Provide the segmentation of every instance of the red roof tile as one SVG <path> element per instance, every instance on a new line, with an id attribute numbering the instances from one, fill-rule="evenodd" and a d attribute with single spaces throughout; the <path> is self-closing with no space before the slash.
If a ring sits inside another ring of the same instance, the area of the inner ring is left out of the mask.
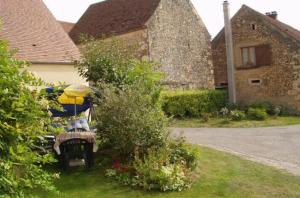
<path id="1" fill-rule="evenodd" d="M 276 19 L 274 19 L 259 12 L 245 5 L 243 5 L 241 9 L 237 12 L 231 20 L 231 21 L 235 19 L 234 18 L 238 16 L 240 12 L 241 12 L 244 10 L 248 10 L 252 12 L 261 17 L 271 25 L 277 29 L 277 31 L 284 33 L 288 35 L 292 38 L 300 42 L 300 31 L 280 21 Z M 222 37 L 224 37 L 224 27 L 213 40 L 212 43 L 213 46 L 217 44 Z"/>
<path id="2" fill-rule="evenodd" d="M 260 15 L 272 25 L 276 27 L 279 31 L 287 34 L 297 40 L 300 41 L 300 31 L 280 21 L 276 19 L 274 19 L 259 12 L 245 5 L 242 7 L 244 7 L 252 11 L 253 12 L 255 12 Z"/>
<path id="3" fill-rule="evenodd" d="M 161 0 L 106 0 L 106 1 L 94 4 L 90 6 L 71 31 L 70 36 L 76 44 L 77 42 L 78 44 L 80 35 L 85 34 L 98 38 L 104 36 L 109 36 L 113 34 L 119 34 L 128 32 L 139 29 L 144 28 L 147 21 L 152 16 L 156 9 L 160 1 Z"/>
<path id="4" fill-rule="evenodd" d="M 61 26 L 55 19 L 48 9 L 41 0 L 0 0 L 0 19 L 2 23 L 0 31 L 0 38 L 8 41 L 10 48 L 17 48 L 18 50 L 16 58 L 33 62 L 60 63 L 70 63 L 75 59 L 79 59 L 80 54 L 78 49 Z"/>

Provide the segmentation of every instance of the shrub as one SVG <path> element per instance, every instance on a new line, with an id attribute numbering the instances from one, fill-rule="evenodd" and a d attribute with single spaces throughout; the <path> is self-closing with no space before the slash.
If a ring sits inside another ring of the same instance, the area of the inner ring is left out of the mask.
<path id="1" fill-rule="evenodd" d="M 102 101 L 96 109 L 95 118 L 97 122 L 97 128 L 99 132 L 98 136 L 103 145 L 105 145 L 124 156 L 129 156 L 134 153 L 134 150 L 138 148 L 145 150 L 153 146 L 160 147 L 164 146 L 166 144 L 166 140 L 168 136 L 167 121 L 159 105 L 153 103 L 151 96 L 142 94 L 141 87 L 137 87 L 129 87 L 124 90 L 122 90 L 111 87 L 104 89 Z"/>
<path id="2" fill-rule="evenodd" d="M 192 90 L 188 91 L 166 91 L 162 93 L 162 107 L 164 111 L 167 115 L 181 118 L 188 117 L 200 117 L 205 113 L 209 113 L 214 112 L 219 110 L 226 105 L 227 101 L 227 96 L 226 92 L 218 90 Z"/>
<path id="3" fill-rule="evenodd" d="M 231 120 L 236 121 L 240 121 L 245 119 L 246 118 L 246 114 L 242 111 L 238 110 L 234 110 L 230 112 L 230 116 Z"/>
<path id="4" fill-rule="evenodd" d="M 228 116 L 230 113 L 229 109 L 227 107 L 223 107 L 223 109 L 222 107 L 219 113 L 222 115 L 220 116 Z"/>
<path id="5" fill-rule="evenodd" d="M 269 102 L 257 102 L 250 104 L 248 107 L 248 108 L 252 108 L 257 109 L 257 108 L 262 109 L 264 109 L 267 113 L 272 111 L 273 107 L 273 104 Z"/>
<path id="6" fill-rule="evenodd" d="M 170 190 L 181 190 L 189 186 L 191 182 L 189 174 L 196 165 L 196 160 L 195 151 L 191 149 L 185 144 L 177 142 L 170 143 L 169 133 L 167 129 L 167 120 L 159 102 L 161 74 L 154 71 L 154 64 L 150 62 L 139 60 L 127 53 L 126 49 L 119 45 L 113 40 L 112 42 L 92 41 L 85 45 L 83 53 L 83 60 L 77 63 L 81 75 L 85 77 L 101 90 L 101 97 L 96 94 L 94 98 L 95 110 L 95 120 L 97 124 L 98 138 L 101 147 L 105 147 L 110 152 L 114 162 L 112 168 L 106 171 L 106 175 L 113 178 L 126 185 L 138 186 L 148 190 L 156 189 L 165 191 Z M 213 93 L 203 95 L 203 98 L 208 97 L 206 100 L 214 100 Z"/>
<path id="7" fill-rule="evenodd" d="M 6 42 L 0 40 L 0 108 L 0 193 L 0 197 L 30 197 L 30 191 L 34 188 L 39 188 L 47 190 L 55 190 L 52 182 L 55 177 L 55 175 L 49 173 L 41 168 L 43 164 L 50 162 L 54 159 L 49 155 L 41 155 L 37 143 L 47 133 L 46 128 L 50 121 L 49 115 L 45 109 L 47 105 L 47 101 L 37 90 L 37 86 L 42 85 L 42 82 L 26 71 L 20 71 L 27 63 L 13 59 L 11 54 L 8 50 Z"/>
<path id="8" fill-rule="evenodd" d="M 271 104 L 273 103 L 267 102 L 255 102 L 257 103 L 250 104 L 249 107 L 253 108 L 257 108 L 264 109 L 269 115 L 273 116 L 277 116 L 281 114 L 281 110 L 284 108 L 281 106 Z"/>
<path id="9" fill-rule="evenodd" d="M 153 62 L 143 61 L 140 57 L 138 44 L 130 44 L 126 43 L 121 40 L 114 38 L 111 41 L 89 38 L 84 40 L 81 50 L 82 54 L 82 59 L 75 63 L 79 71 L 80 75 L 87 79 L 87 81 L 95 85 L 104 84 L 111 84 L 119 88 L 130 84 L 143 83 L 141 86 L 147 86 L 149 90 L 155 89 L 160 82 L 162 74 L 152 69 L 156 66 Z"/>
<path id="10" fill-rule="evenodd" d="M 141 158 L 137 155 L 133 163 L 134 168 L 136 171 L 136 175 L 134 183 L 138 186 L 143 188 L 147 190 L 152 190 L 171 191 L 175 190 L 180 191 L 184 189 L 189 187 L 191 183 L 190 179 L 188 175 L 189 172 L 186 167 L 184 163 L 170 163 L 170 154 L 166 149 L 162 148 L 163 149 L 149 149 L 148 154 Z"/>
<path id="11" fill-rule="evenodd" d="M 247 115 L 249 119 L 254 120 L 266 120 L 268 116 L 268 115 L 265 109 L 259 108 L 249 108 L 247 112 Z"/>
<path id="12" fill-rule="evenodd" d="M 188 168 L 192 169 L 190 170 L 195 170 L 198 164 L 198 161 L 200 157 L 200 152 L 199 147 L 195 145 L 187 144 L 185 140 L 182 138 L 178 138 L 180 139 L 177 139 L 170 141 L 169 145 L 170 155 L 170 161 L 173 163 L 177 163 L 184 162 Z"/>
<path id="13" fill-rule="evenodd" d="M 135 187 L 143 188 L 145 190 L 175 191 L 180 191 L 191 186 L 192 182 L 196 179 L 195 174 L 199 158 L 199 147 L 197 146 L 187 144 L 184 139 L 181 138 L 176 140 L 170 140 L 166 147 L 162 147 L 158 148 L 154 147 L 148 149 L 146 153 L 141 153 L 137 151 L 135 154 L 134 160 L 126 165 L 119 162 L 120 161 L 115 161 L 111 169 L 107 169 L 105 175 L 116 180 L 123 185 L 129 185 Z"/>

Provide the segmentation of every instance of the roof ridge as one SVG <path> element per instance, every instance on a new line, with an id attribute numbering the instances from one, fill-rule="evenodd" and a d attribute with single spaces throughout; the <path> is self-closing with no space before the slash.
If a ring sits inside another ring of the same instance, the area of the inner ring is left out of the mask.
<path id="1" fill-rule="evenodd" d="M 155 11 L 161 0 L 107 0 L 92 4 L 91 4 L 75 25 L 69 34 L 75 43 L 80 43 L 80 35 L 85 34 L 89 35 L 96 38 L 99 38 L 103 36 L 107 36 L 116 35 L 129 32 L 134 29 L 140 29 L 144 28 L 146 23 Z"/>
<path id="2" fill-rule="evenodd" d="M 16 58 L 29 61 L 30 62 L 46 62 L 59 63 L 61 62 L 70 63 L 80 58 L 80 54 L 79 50 L 47 7 L 42 0 L 0 0 L 0 17 L 3 21 L 1 25 L 3 27 L 0 32 L 0 37 L 8 41 L 10 49 L 19 49 L 15 56 Z"/>
<path id="3" fill-rule="evenodd" d="M 271 25 L 275 26 L 280 32 L 282 32 L 286 33 L 290 36 L 299 41 L 300 41 L 300 31 L 293 27 L 283 22 L 265 15 L 258 11 L 252 8 L 247 5 L 243 4 L 242 6 L 230 20 L 232 21 L 239 13 L 245 9 L 252 11 L 259 15 L 264 19 L 271 23 Z M 215 37 L 212 41 L 212 44 L 216 43 L 222 35 L 224 31 L 224 26 L 221 30 Z M 282 30 L 282 28 L 285 29 L 287 30 Z M 281 26 L 283 27 L 280 27 Z"/>
<path id="4" fill-rule="evenodd" d="M 284 32 L 288 34 L 297 40 L 300 41 L 300 31 L 293 27 L 277 19 L 274 19 L 254 9 L 246 5 L 245 6 L 245 7 L 253 12 L 257 13 L 258 14 L 266 20 L 270 22 L 272 25 L 276 26 L 279 31 Z M 283 28 L 287 30 L 282 30 L 282 27 L 283 27 L 285 27 Z M 281 27 L 278 26 L 283 26 Z M 289 31 L 290 30 L 292 31 Z"/>

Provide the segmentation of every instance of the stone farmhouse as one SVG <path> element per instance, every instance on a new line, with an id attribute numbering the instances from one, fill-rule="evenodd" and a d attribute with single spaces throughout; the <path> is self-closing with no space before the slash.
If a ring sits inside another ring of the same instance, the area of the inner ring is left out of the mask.
<path id="1" fill-rule="evenodd" d="M 114 36 L 124 40 L 125 42 L 138 44 L 143 57 L 161 63 L 160 70 L 166 74 L 165 80 L 165 84 L 172 88 L 214 88 L 214 82 L 212 56 L 211 51 L 210 36 L 204 24 L 190 1 L 191 0 L 108 0 L 91 5 L 69 33 L 70 36 L 78 46 L 80 43 L 80 35 L 87 35 L 92 36 L 95 38 L 108 38 Z"/>
<path id="2" fill-rule="evenodd" d="M 29 61 L 32 65 L 27 69 L 35 73 L 45 81 L 52 83 L 62 82 L 79 84 L 86 82 L 78 74 L 72 62 L 80 58 L 79 50 L 50 12 L 41 0 L 0 0 L 0 19 L 1 23 L 0 28 L 0 39 L 8 41 L 9 48 L 18 50 L 14 57 L 23 60 Z"/>
<path id="3" fill-rule="evenodd" d="M 277 104 L 289 107 L 295 111 L 300 111 L 300 32 L 297 30 L 277 20 L 277 12 L 266 13 L 266 15 L 260 13 L 247 6 L 244 5 L 231 20 L 232 25 L 234 49 L 234 62 L 236 70 L 235 74 L 237 98 L 239 103 L 246 103 L 268 101 Z M 213 60 L 214 64 L 215 82 L 216 87 L 227 87 L 226 60 L 226 53 L 224 29 L 212 40 Z"/>

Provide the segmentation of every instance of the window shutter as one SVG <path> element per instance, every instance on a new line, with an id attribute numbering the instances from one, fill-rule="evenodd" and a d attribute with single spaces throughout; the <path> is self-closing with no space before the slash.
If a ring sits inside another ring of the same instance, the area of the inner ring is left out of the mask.
<path id="1" fill-rule="evenodd" d="M 272 64 L 272 54 L 270 45 L 260 45 L 255 47 L 256 59 L 256 65 L 259 66 L 268 66 Z"/>

